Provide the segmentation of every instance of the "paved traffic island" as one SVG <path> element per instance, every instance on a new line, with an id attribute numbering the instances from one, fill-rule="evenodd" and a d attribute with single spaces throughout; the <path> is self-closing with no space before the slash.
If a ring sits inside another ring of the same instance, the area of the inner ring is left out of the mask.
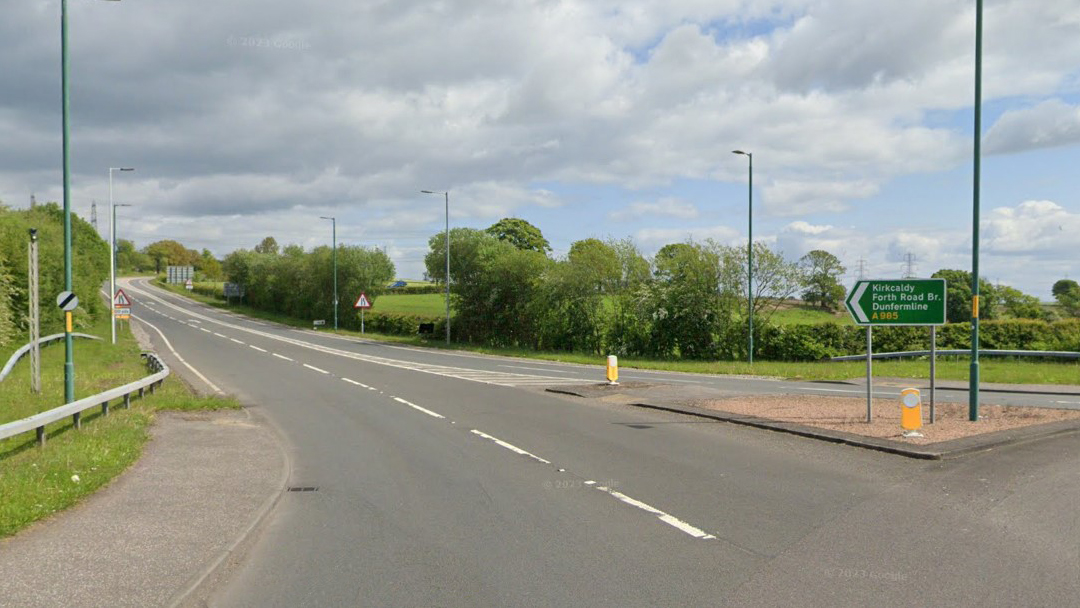
<path id="1" fill-rule="evenodd" d="M 1048 408 L 987 405 L 980 406 L 979 422 L 968 421 L 968 404 L 952 403 L 937 403 L 935 424 L 929 424 L 929 408 L 924 404 L 921 437 L 904 437 L 901 425 L 901 406 L 898 400 L 880 398 L 873 401 L 873 422 L 866 422 L 866 398 L 804 395 L 756 395 L 706 394 L 702 388 L 639 383 L 624 385 L 601 384 L 581 386 L 551 387 L 547 391 L 633 406 L 691 415 L 887 452 L 914 458 L 943 459 L 1010 444 L 1080 431 L 1080 411 Z"/>

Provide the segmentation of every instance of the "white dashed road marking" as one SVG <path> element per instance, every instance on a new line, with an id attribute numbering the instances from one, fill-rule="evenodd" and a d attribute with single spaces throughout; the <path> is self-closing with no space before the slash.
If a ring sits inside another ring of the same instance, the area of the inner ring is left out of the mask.
<path id="1" fill-rule="evenodd" d="M 230 338 L 230 340 L 234 342 L 242 345 L 245 344 L 245 343 L 241 341 L 234 338 Z"/>
<path id="2" fill-rule="evenodd" d="M 314 371 L 324 374 L 329 374 L 329 372 L 327 371 L 311 365 L 304 363 L 303 366 Z"/>
<path id="3" fill-rule="evenodd" d="M 670 525 L 691 536 L 705 540 L 717 538 L 713 535 L 709 534 L 698 528 L 643 502 L 639 501 L 619 492 L 606 487 L 597 485 L 592 481 L 584 482 L 616 498 L 624 503 L 653 514 L 666 524 Z"/>
<path id="4" fill-rule="evenodd" d="M 393 397 L 394 400 L 398 402 L 409 406 L 430 416 L 441 419 L 446 418 L 442 415 L 437 413 L 412 403 L 403 399 L 397 397 Z"/>
<path id="5" fill-rule="evenodd" d="M 285 360 L 290 361 L 294 361 L 294 360 L 286 356 L 278 354 L 279 353 L 272 353 L 271 352 L 272 356 Z"/>
<path id="6" fill-rule="evenodd" d="M 515 446 L 476 429 L 472 429 L 470 432 L 495 443 L 509 450 L 536 460 L 542 463 L 551 464 L 551 462 Z"/>
<path id="7" fill-rule="evenodd" d="M 249 345 L 249 347 L 257 351 L 265 353 L 268 352 L 268 351 L 257 346 L 251 345 Z"/>

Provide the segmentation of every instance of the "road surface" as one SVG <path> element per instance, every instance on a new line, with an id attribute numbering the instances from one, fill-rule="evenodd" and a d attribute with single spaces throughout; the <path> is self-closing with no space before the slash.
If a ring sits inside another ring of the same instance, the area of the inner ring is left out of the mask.
<path id="1" fill-rule="evenodd" d="M 290 486 L 311 490 L 287 492 L 241 563 L 210 596 L 211 606 L 803 606 L 1073 606 L 1080 590 L 1080 437 L 1070 435 L 943 462 L 919 461 L 772 432 L 596 402 L 573 401 L 542 392 L 547 385 L 598 381 L 599 369 L 393 346 L 286 328 L 210 309 L 137 281 L 124 283 L 137 318 L 149 324 L 161 351 L 208 389 L 230 393 L 263 410 L 285 436 L 294 466 Z M 742 393 L 787 392 L 826 388 L 821 385 L 633 371 L 622 377 L 709 384 Z"/>

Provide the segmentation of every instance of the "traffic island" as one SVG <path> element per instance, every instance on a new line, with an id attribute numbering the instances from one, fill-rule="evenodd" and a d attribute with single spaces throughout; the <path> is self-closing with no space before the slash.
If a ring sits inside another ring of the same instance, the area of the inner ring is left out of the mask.
<path id="1" fill-rule="evenodd" d="M 926 419 L 921 429 L 922 437 L 902 437 L 900 402 L 889 399 L 874 399 L 874 422 L 866 423 L 866 399 L 860 398 L 795 395 L 726 395 L 698 387 L 673 387 L 669 385 L 651 384 L 641 389 L 625 386 L 608 388 L 604 385 L 550 387 L 548 391 L 644 408 L 666 411 L 749 426 L 921 459 L 944 459 L 1011 444 L 1080 431 L 1080 411 L 1045 408 L 983 405 L 979 422 L 967 421 L 967 404 L 953 403 L 937 403 L 937 421 L 930 425 Z"/>

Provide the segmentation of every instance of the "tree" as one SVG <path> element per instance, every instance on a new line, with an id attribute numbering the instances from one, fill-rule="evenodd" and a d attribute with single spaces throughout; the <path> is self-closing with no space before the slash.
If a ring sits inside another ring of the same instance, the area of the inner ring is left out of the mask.
<path id="1" fill-rule="evenodd" d="M 266 236 L 259 244 L 255 246 L 254 251 L 257 253 L 278 255 L 279 247 L 275 238 L 271 236 Z"/>
<path id="2" fill-rule="evenodd" d="M 170 265 L 195 266 L 200 257 L 198 252 L 188 249 L 175 240 L 161 240 L 146 246 L 142 251 L 154 261 L 155 271 L 161 274 L 163 267 Z"/>
<path id="3" fill-rule="evenodd" d="M 621 275 L 621 270 L 617 253 L 610 245 L 594 238 L 589 238 L 572 243 L 568 255 L 567 261 L 572 268 L 576 279 L 586 283 L 597 292 L 613 292 L 617 289 Z"/>
<path id="4" fill-rule="evenodd" d="M 805 277 L 806 288 L 802 295 L 804 301 L 827 310 L 834 310 L 840 308 L 847 291 L 839 281 L 845 270 L 839 259 L 832 254 L 823 250 L 813 250 L 802 257 L 799 262 Z"/>
<path id="5" fill-rule="evenodd" d="M 966 271 L 951 269 L 941 269 L 933 274 L 932 278 L 942 278 L 947 281 L 946 316 L 949 323 L 971 322 L 972 318 L 972 304 L 971 273 Z M 980 320 L 991 320 L 997 317 L 997 297 L 994 287 L 984 279 L 980 279 L 979 285 L 980 295 Z"/>
<path id="6" fill-rule="evenodd" d="M 756 320 L 759 316 L 766 323 L 783 302 L 801 290 L 805 285 L 804 273 L 798 262 L 786 260 L 781 253 L 771 250 L 765 243 L 755 242 L 753 246 L 753 313 Z M 727 247 L 713 243 L 712 246 L 722 252 L 723 268 L 721 276 L 721 289 L 731 296 L 742 300 L 738 312 L 745 319 L 748 274 L 747 269 L 747 252 L 745 247 Z"/>
<path id="7" fill-rule="evenodd" d="M 518 249 L 536 251 L 545 254 L 551 250 L 550 244 L 543 236 L 539 228 L 520 218 L 504 218 L 487 228 L 486 232 L 501 241 L 506 241 Z"/>
<path id="8" fill-rule="evenodd" d="M 1038 298 L 1024 293 L 1010 286 L 997 286 L 994 291 L 1002 309 L 1002 317 L 1007 318 L 1042 319 L 1046 318 Z"/>
<path id="9" fill-rule="evenodd" d="M 450 234 L 450 270 L 452 283 L 467 280 L 476 272 L 478 254 L 484 243 L 496 241 L 493 237 L 484 231 L 471 228 L 452 228 Z M 446 267 L 446 249 L 445 232 L 440 232 L 429 239 L 429 251 L 425 256 L 426 275 L 433 281 L 442 283 L 445 279 Z"/>
<path id="10" fill-rule="evenodd" d="M 1058 281 L 1053 285 L 1052 292 L 1061 307 L 1068 316 L 1080 316 L 1080 285 L 1075 280 L 1067 279 L 1063 279 Z"/>
<path id="11" fill-rule="evenodd" d="M 14 335 L 16 325 L 15 321 L 16 317 L 12 304 L 13 287 L 13 279 L 8 271 L 1 253 L 0 256 L 0 348 L 5 347 L 12 339 Z"/>
<path id="12" fill-rule="evenodd" d="M 204 248 L 201 253 L 199 260 L 195 263 L 195 268 L 207 279 L 216 281 L 222 279 L 223 273 L 221 264 L 214 256 L 210 250 Z"/>

